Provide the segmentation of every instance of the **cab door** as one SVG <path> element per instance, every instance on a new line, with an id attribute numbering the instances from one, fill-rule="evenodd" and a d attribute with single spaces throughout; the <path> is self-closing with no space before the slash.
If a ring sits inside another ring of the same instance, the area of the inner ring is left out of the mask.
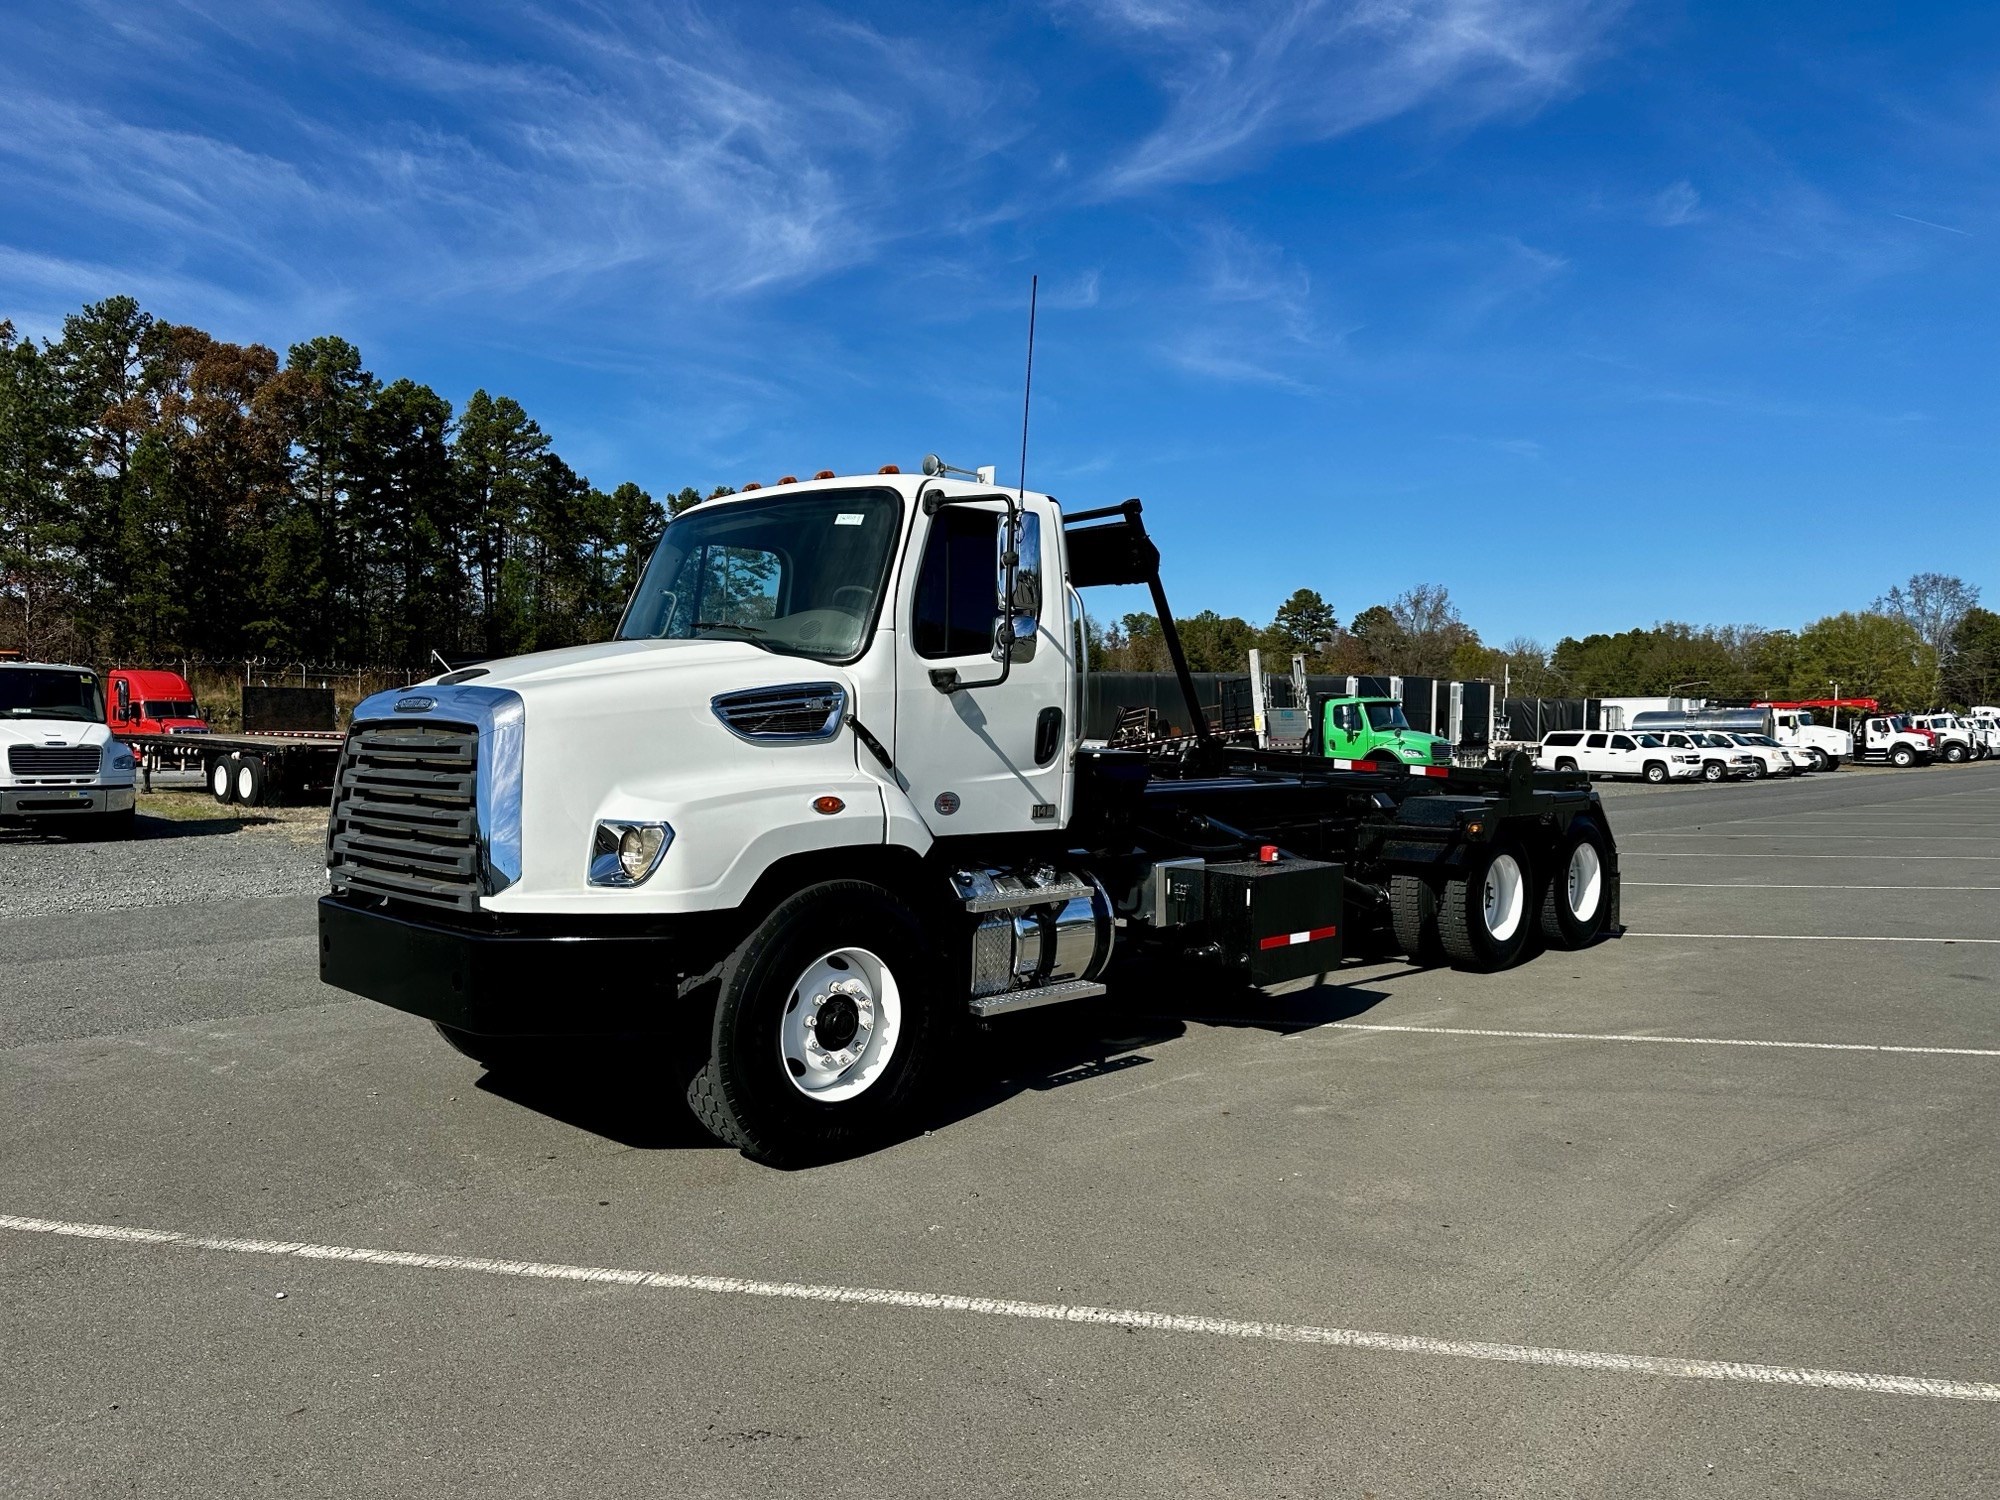
<path id="1" fill-rule="evenodd" d="M 919 514 L 898 599 L 897 694 L 894 759 L 910 802 L 935 837 L 1058 829 L 1069 816 L 1070 752 L 1078 727 L 1070 723 L 1075 646 L 1063 624 L 1064 602 L 1060 588 L 1044 587 L 1042 560 L 1045 543 L 1054 552 L 1055 509 L 1037 497 L 1022 514 L 1011 662 L 995 659 L 1006 504 L 998 495 L 942 507 L 929 517 Z"/>
<path id="2" fill-rule="evenodd" d="M 1359 757 L 1361 732 L 1361 708 L 1354 703 L 1329 703 L 1325 712 L 1325 755 L 1334 758 L 1352 759 Z"/>

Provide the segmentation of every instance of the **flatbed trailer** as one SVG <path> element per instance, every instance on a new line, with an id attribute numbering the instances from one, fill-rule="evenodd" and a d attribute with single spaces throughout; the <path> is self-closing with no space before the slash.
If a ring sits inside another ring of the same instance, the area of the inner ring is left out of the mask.
<path id="1" fill-rule="evenodd" d="M 205 783 L 218 802 L 256 807 L 331 793 L 345 736 L 343 731 L 212 732 L 164 734 L 126 734 L 113 729 L 115 735 L 140 753 L 144 790 L 152 791 L 152 772 L 169 760 L 182 764 L 194 759 L 201 765 Z"/>

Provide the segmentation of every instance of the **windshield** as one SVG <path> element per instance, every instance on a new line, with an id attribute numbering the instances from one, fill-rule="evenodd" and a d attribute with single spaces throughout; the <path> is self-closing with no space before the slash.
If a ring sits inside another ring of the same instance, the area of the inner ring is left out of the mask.
<path id="1" fill-rule="evenodd" d="M 103 722 L 104 708 L 101 687 L 94 673 L 38 668 L 0 670 L 0 716 L 11 718 L 36 718 Z"/>
<path id="2" fill-rule="evenodd" d="M 1813 726 L 1816 722 L 1814 714 L 1809 711 L 1802 711 L 1794 716 L 1796 724 L 1800 726 Z"/>
<path id="3" fill-rule="evenodd" d="M 1699 733 L 1692 736 L 1696 744 L 1705 748 L 1732 748 L 1732 742 L 1722 735 L 1713 733 Z"/>
<path id="4" fill-rule="evenodd" d="M 1635 736 L 1639 745 L 1645 748 L 1665 748 L 1665 742 L 1655 735 L 1648 733 L 1640 733 Z"/>
<path id="5" fill-rule="evenodd" d="M 143 717 L 155 720 L 178 719 L 194 719 L 200 716 L 193 700 L 179 700 L 154 700 L 144 702 L 141 707 Z"/>
<path id="6" fill-rule="evenodd" d="M 668 524 L 617 631 L 620 639 L 739 639 L 776 653 L 839 660 L 859 655 L 875 618 L 900 522 L 900 502 L 894 490 L 873 489 L 818 492 L 694 506 Z"/>
<path id="7" fill-rule="evenodd" d="M 1370 727 L 1376 730 L 1408 730 L 1410 726 L 1400 705 L 1393 703 L 1369 703 L 1364 705 Z"/>

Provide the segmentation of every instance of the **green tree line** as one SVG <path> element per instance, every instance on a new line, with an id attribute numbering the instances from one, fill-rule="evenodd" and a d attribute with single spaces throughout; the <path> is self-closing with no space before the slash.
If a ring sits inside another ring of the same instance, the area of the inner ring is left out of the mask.
<path id="1" fill-rule="evenodd" d="M 292 345 L 284 355 L 157 319 L 128 297 L 110 297 L 66 318 L 60 337 L 38 345 L 0 321 L 0 644 L 34 655 L 95 661 L 250 656 L 318 662 L 421 664 L 433 650 L 453 660 L 558 646 L 607 637 L 667 515 L 701 497 L 690 489 L 660 500 L 629 481 L 607 492 L 573 471 L 517 400 L 478 390 L 458 409 L 426 384 L 372 374 L 353 344 L 332 335 Z"/>
<path id="2" fill-rule="evenodd" d="M 1717 700 L 1871 697 L 1906 710 L 2000 702 L 2000 615 L 1978 606 L 1979 589 L 1947 574 L 1923 573 L 1892 589 L 1863 609 L 1832 614 L 1795 630 L 1665 623 L 1613 633 L 1561 638 L 1552 649 L 1526 637 L 1491 646 L 1463 619 L 1443 585 L 1421 585 L 1384 604 L 1366 606 L 1343 625 L 1334 608 L 1315 589 L 1299 588 L 1264 625 L 1206 610 L 1176 621 L 1191 667 L 1196 671 L 1241 672 L 1253 646 L 1273 655 L 1281 669 L 1300 653 L 1313 673 L 1444 677 L 1505 683 L 1516 696 L 1647 696 L 1674 693 Z M 1169 665 L 1155 616 L 1136 612 L 1092 629 L 1093 665 L 1099 669 L 1160 671 Z"/>

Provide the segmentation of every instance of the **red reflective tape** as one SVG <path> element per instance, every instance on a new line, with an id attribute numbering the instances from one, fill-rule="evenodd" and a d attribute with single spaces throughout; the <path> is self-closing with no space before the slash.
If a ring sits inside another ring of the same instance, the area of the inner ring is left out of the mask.
<path id="1" fill-rule="evenodd" d="M 1336 935 L 1337 927 L 1329 926 L 1299 932 L 1275 935 L 1261 939 L 1258 945 L 1260 950 L 1267 950 L 1321 940 Z"/>

